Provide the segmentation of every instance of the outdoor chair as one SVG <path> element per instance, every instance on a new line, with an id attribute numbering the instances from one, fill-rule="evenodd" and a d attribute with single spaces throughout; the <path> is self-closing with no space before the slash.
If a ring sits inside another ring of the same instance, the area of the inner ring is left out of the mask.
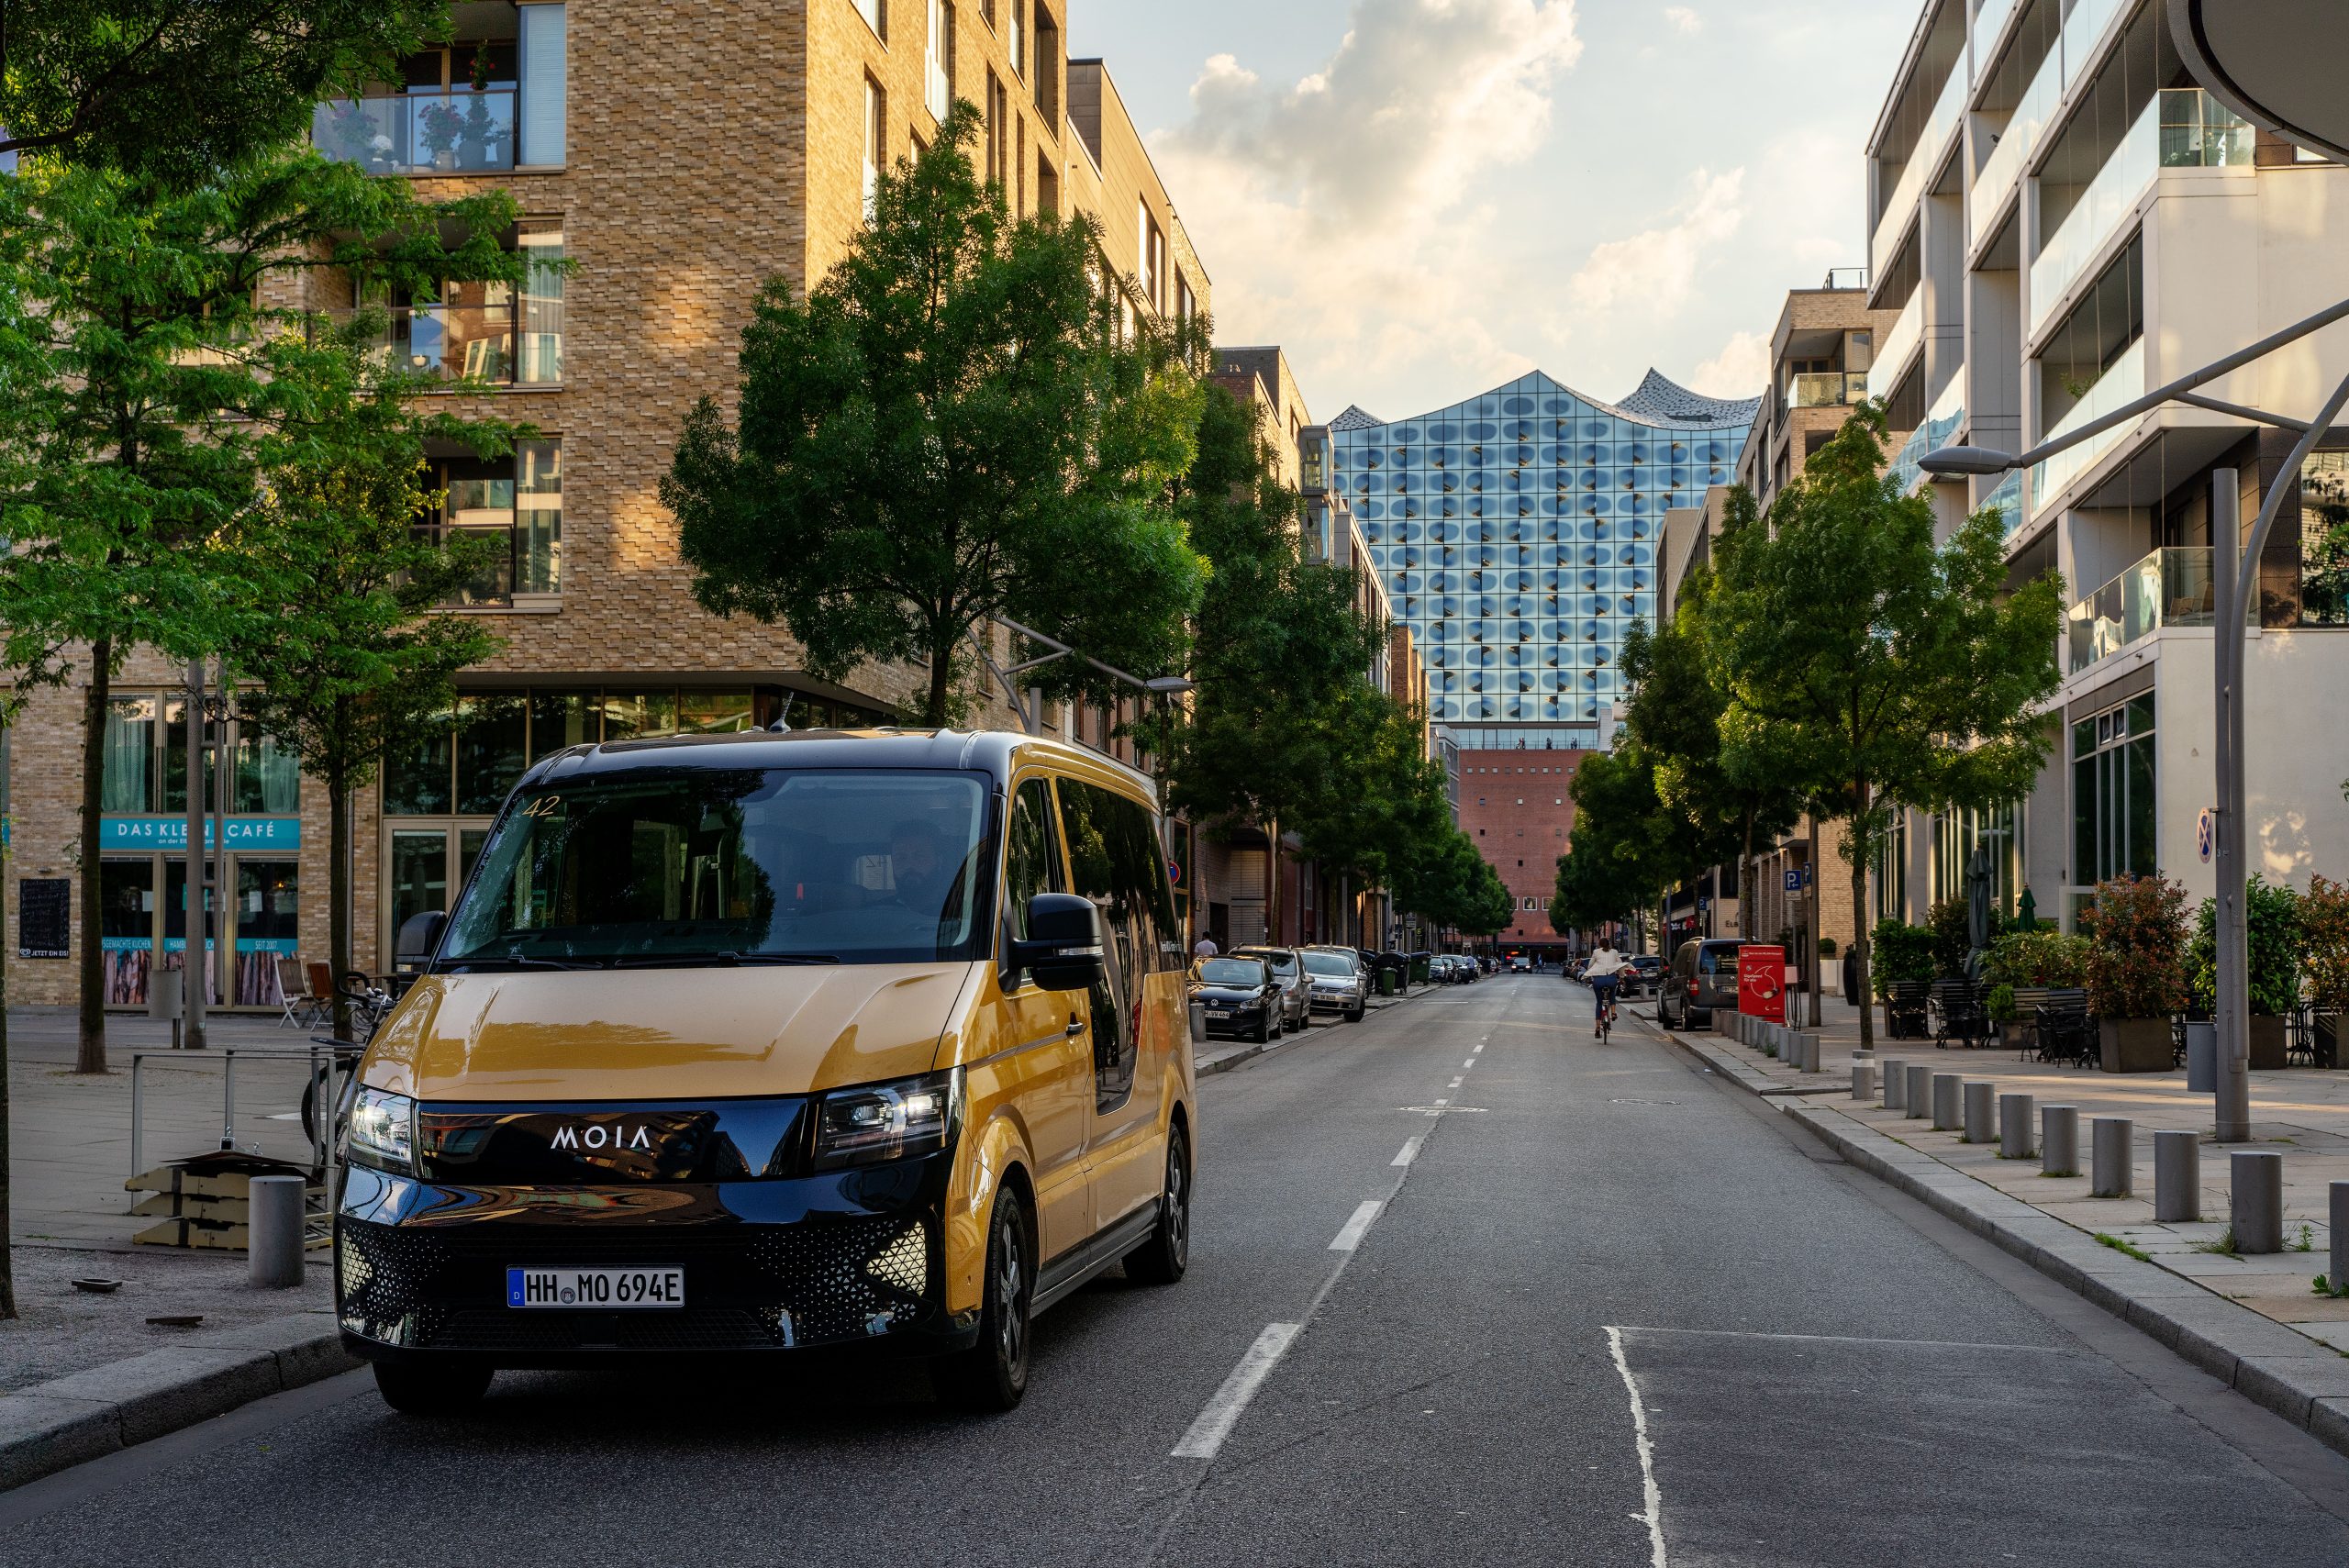
<path id="1" fill-rule="evenodd" d="M 1960 1039 L 1968 1049 L 1989 1034 L 1988 1019 L 1979 995 L 1972 983 L 1959 978 L 1933 982 L 1931 987 L 1931 1006 L 1935 1018 L 1934 1037 L 1937 1047 L 1945 1048 L 1952 1039 Z"/>
<path id="2" fill-rule="evenodd" d="M 2087 1067 L 2096 1065 L 2099 1056 L 2096 1027 L 2087 1010 L 2085 991 L 2056 992 L 2050 1001 L 2036 1007 L 2035 1032 L 2040 1061 Z"/>
<path id="3" fill-rule="evenodd" d="M 1892 1039 L 1921 1039 L 1926 1032 L 1930 988 L 1927 983 L 1916 981 L 1895 981 L 1888 985 L 1886 1002 L 1887 1033 Z"/>
<path id="4" fill-rule="evenodd" d="M 314 1028 L 318 1026 L 325 1015 L 325 999 L 315 993 L 315 971 L 325 967 L 321 965 L 306 966 L 294 957 L 279 957 L 273 962 L 283 1011 L 278 1027 Z"/>

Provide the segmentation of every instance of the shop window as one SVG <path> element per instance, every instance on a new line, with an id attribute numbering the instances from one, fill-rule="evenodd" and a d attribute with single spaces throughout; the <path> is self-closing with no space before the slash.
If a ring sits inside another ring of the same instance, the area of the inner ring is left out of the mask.
<path id="1" fill-rule="evenodd" d="M 454 738 L 454 810 L 457 815 L 494 816 L 527 766 L 528 708 L 521 693 L 468 693 L 460 699 Z"/>
<path id="2" fill-rule="evenodd" d="M 677 731 L 677 697 L 674 688 L 651 691 L 606 692 L 603 697 L 604 740 L 608 742 L 671 735 Z"/>
<path id="3" fill-rule="evenodd" d="M 600 706 L 597 694 L 592 691 L 533 690 L 529 700 L 529 754 L 533 760 L 574 745 L 592 743 L 600 739 Z"/>
<path id="4" fill-rule="evenodd" d="M 234 753 L 234 810 L 241 814 L 294 815 L 299 811 L 299 760 L 273 736 L 259 734 L 241 725 Z"/>
<path id="5" fill-rule="evenodd" d="M 677 727 L 679 733 L 698 734 L 745 732 L 756 728 L 751 694 L 685 691 L 679 695 Z"/>
<path id="6" fill-rule="evenodd" d="M 2092 894 L 2095 884 L 2118 877 L 2156 875 L 2156 777 L 2153 695 L 2148 693 L 2072 726 L 2073 743 L 2075 847 L 2072 880 L 2077 895 Z"/>
<path id="7" fill-rule="evenodd" d="M 107 814 L 142 814 L 154 810 L 157 731 L 160 704 L 153 696 L 113 700 L 109 706 L 105 741 L 100 809 Z"/>

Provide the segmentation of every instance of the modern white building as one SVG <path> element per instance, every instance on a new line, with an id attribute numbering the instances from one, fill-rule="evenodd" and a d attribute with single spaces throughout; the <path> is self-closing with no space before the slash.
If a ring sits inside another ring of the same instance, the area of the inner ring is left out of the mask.
<path id="1" fill-rule="evenodd" d="M 1894 461 L 1905 482 L 1930 486 L 1951 525 L 1970 508 L 2000 507 L 2015 580 L 2060 572 L 2071 606 L 2058 654 L 2065 684 L 2048 714 L 2057 746 L 2033 794 L 2007 811 L 1911 819 L 1888 853 L 1876 889 L 1876 912 L 1919 918 L 1932 899 L 1957 895 L 1971 845 L 1988 840 L 2009 908 L 2027 884 L 2041 915 L 2070 917 L 2101 876 L 2160 872 L 2202 898 L 2214 885 L 2196 833 L 2214 783 L 2210 503 L 2213 470 L 2237 470 L 2246 530 L 2296 437 L 2210 404 L 2311 417 L 2349 367 L 2349 324 L 2336 324 L 2200 389 L 2209 404 L 2164 406 L 2038 466 L 1998 478 L 1935 482 L 1916 469 L 1922 452 L 1955 441 L 2021 452 L 2349 296 L 2349 172 L 2257 132 L 2195 86 L 2180 61 L 2161 0 L 1933 0 L 1925 6 L 1871 135 L 1867 155 L 1871 306 L 1899 313 L 1876 344 L 1869 391 L 1891 397 L 1894 429 L 1914 430 Z M 2250 869 L 2305 889 L 2311 873 L 2349 878 L 2349 426 L 2331 431 L 2306 466 L 2259 566 L 2262 607 L 2247 660 Z"/>

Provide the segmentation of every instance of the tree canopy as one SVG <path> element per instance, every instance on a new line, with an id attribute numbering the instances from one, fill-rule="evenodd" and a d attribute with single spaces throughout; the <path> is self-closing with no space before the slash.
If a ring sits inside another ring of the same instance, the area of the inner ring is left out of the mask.
<path id="1" fill-rule="evenodd" d="M 661 495 L 679 517 L 681 547 L 705 608 L 785 625 L 817 673 L 841 679 L 869 660 L 922 660 L 930 671 L 921 719 L 934 725 L 954 717 L 974 626 L 1000 614 L 1129 670 L 1161 672 L 1175 663 L 1206 575 L 1170 500 L 1172 483 L 1193 462 L 1201 395 L 1177 337 L 1130 320 L 1100 260 L 1098 228 L 1089 217 L 1012 218 L 999 186 L 982 183 L 967 154 L 981 128 L 976 109 L 958 103 L 933 145 L 878 178 L 871 218 L 841 264 L 805 295 L 779 275 L 763 287 L 741 341 L 740 405 L 731 421 L 714 397 L 690 412 Z M 1085 684 L 1087 667 L 1066 661 L 1049 683 Z"/>

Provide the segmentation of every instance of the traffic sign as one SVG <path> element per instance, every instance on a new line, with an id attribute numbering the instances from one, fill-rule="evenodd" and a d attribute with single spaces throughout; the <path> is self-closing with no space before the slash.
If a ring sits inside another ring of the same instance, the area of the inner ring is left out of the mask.
<path id="1" fill-rule="evenodd" d="M 2214 812 L 2210 807 L 2204 807 L 2198 815 L 2198 851 L 2200 861 L 2207 864 L 2212 860 L 2214 837 Z"/>
<path id="2" fill-rule="evenodd" d="M 1182 878 L 1182 868 L 1178 862 L 1171 861 L 1167 862 L 1167 872 L 1171 884 L 1180 884 Z"/>

